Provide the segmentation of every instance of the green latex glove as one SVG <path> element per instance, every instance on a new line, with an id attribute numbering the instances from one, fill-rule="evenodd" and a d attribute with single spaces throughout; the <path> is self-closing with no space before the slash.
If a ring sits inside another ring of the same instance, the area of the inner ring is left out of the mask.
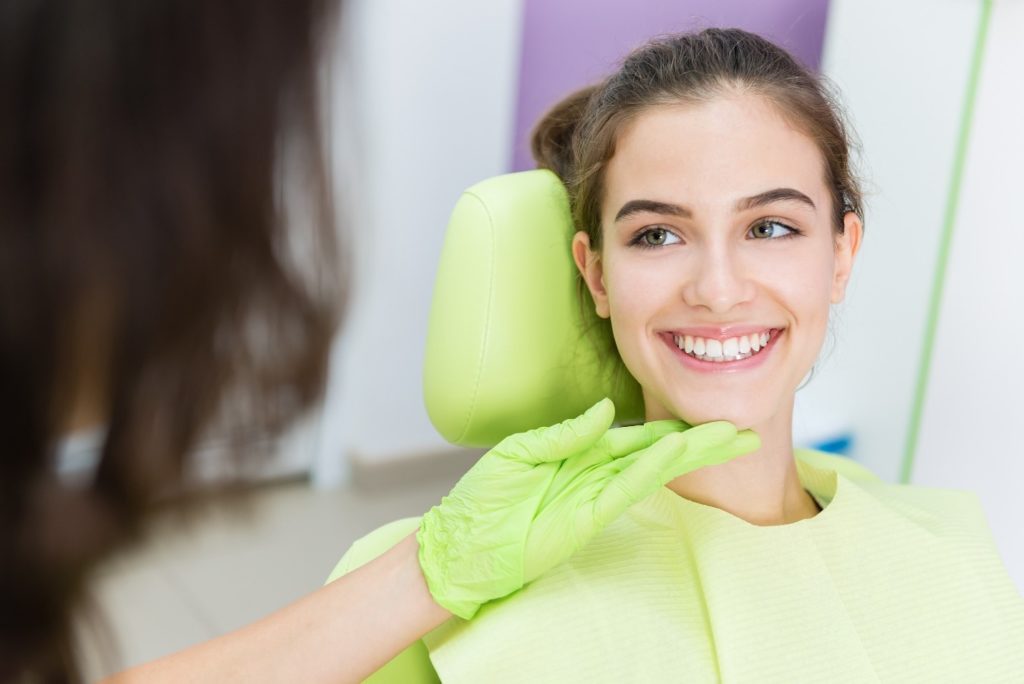
<path id="1" fill-rule="evenodd" d="M 759 448 L 761 440 L 751 431 L 738 432 L 731 423 L 720 421 L 691 427 L 679 421 L 658 421 L 631 427 L 609 429 L 614 418 L 614 404 L 605 398 L 580 416 L 549 427 L 512 435 L 487 452 L 458 482 L 448 496 L 424 515 L 418 534 L 419 561 L 434 601 L 459 617 L 470 619 L 482 603 L 508 595 L 567 559 L 621 513 L 674 478 L 707 465 L 721 463 Z"/>

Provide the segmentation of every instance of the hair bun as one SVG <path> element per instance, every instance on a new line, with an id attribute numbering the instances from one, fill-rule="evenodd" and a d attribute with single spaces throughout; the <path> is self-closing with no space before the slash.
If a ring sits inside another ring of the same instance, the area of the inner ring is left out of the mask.
<path id="1" fill-rule="evenodd" d="M 573 137 L 591 98 L 598 89 L 598 85 L 591 85 L 575 91 L 548 110 L 535 126 L 531 135 L 531 152 L 539 168 L 551 169 L 565 183 L 572 167 Z"/>

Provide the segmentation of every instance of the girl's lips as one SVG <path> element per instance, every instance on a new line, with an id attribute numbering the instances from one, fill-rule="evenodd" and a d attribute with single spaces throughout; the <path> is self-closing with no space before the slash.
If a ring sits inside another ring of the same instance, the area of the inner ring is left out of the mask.
<path id="1" fill-rule="evenodd" d="M 676 346 L 671 332 L 658 333 L 661 338 L 684 366 L 695 371 L 705 373 L 729 373 L 745 371 L 759 367 L 773 354 L 776 343 L 786 332 L 786 328 L 773 330 L 767 344 L 757 353 L 745 359 L 734 361 L 713 362 L 700 360 L 687 354 Z"/>

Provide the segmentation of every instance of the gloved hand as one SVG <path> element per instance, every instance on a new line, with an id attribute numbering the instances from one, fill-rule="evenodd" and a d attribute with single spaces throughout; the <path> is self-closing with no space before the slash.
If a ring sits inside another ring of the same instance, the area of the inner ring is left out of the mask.
<path id="1" fill-rule="evenodd" d="M 605 398 L 580 416 L 549 427 L 512 435 L 487 452 L 460 480 L 440 504 L 424 514 L 418 533 L 419 561 L 430 592 L 438 604 L 465 620 L 471 618 L 483 603 L 510 594 L 553 567 L 565 561 L 622 512 L 674 478 L 704 466 L 720 463 L 759 448 L 761 440 L 751 431 L 738 432 L 731 423 L 719 421 L 691 427 L 679 421 L 657 421 L 638 426 L 610 429 L 614 416 L 614 404 Z"/>

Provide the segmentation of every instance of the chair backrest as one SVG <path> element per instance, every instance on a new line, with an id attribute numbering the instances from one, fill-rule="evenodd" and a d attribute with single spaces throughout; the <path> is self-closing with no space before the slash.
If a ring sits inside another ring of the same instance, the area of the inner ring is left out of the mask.
<path id="1" fill-rule="evenodd" d="M 571 254 L 573 228 L 565 188 L 556 175 L 544 169 L 493 177 L 467 189 L 457 202 L 448 227 L 435 284 L 428 331 L 424 375 L 424 396 L 429 417 L 442 436 L 452 443 L 469 446 L 491 446 L 510 434 L 552 424 L 576 415 L 606 395 L 615 401 L 617 423 L 642 421 L 642 404 L 639 387 L 620 361 L 607 321 L 597 318 L 589 295 L 581 285 Z"/>

